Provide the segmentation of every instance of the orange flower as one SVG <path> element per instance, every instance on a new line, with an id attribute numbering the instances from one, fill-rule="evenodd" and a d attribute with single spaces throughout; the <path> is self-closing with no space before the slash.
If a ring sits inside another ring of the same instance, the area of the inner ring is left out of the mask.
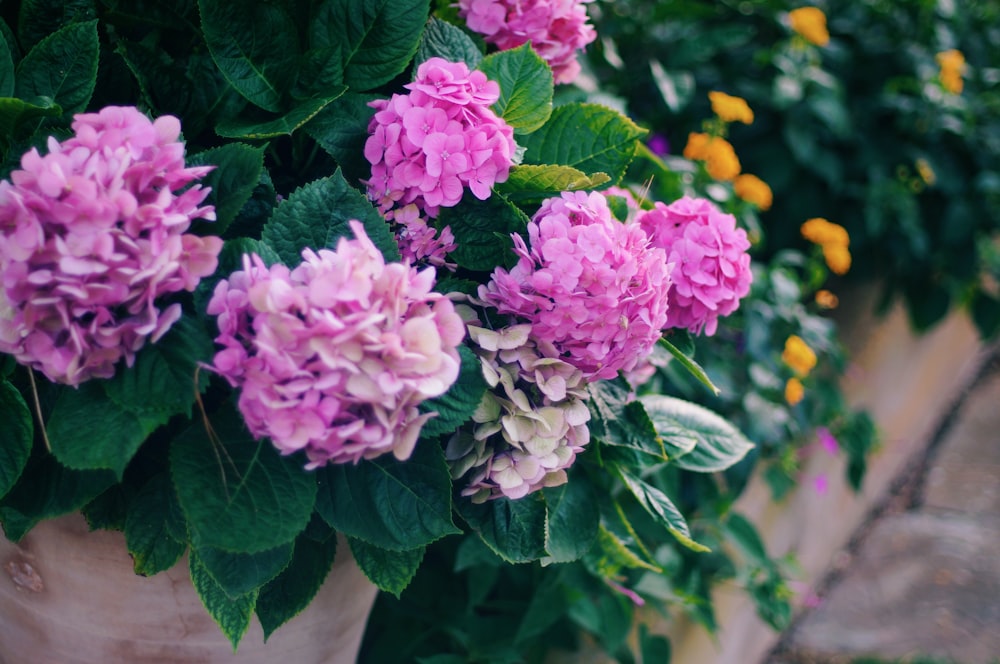
<path id="1" fill-rule="evenodd" d="M 839 304 L 839 299 L 835 294 L 830 291 L 825 289 L 821 289 L 815 293 L 815 301 L 820 308 L 827 309 L 835 309 Z"/>
<path id="2" fill-rule="evenodd" d="M 962 74 L 964 70 L 966 61 L 962 52 L 956 49 L 949 50 L 936 54 L 936 60 L 940 67 L 939 79 L 942 85 L 947 91 L 953 94 L 961 94 L 963 87 L 963 83 Z"/>
<path id="3" fill-rule="evenodd" d="M 729 95 L 720 91 L 711 91 L 708 96 L 711 102 L 713 112 L 722 120 L 726 122 L 741 122 L 748 125 L 752 123 L 754 119 L 754 115 L 747 103 L 743 98 Z"/>
<path id="4" fill-rule="evenodd" d="M 817 357 L 815 353 L 806 343 L 803 339 L 796 335 L 790 335 L 786 340 L 783 352 L 781 357 L 785 364 L 789 366 L 796 374 L 803 377 L 809 374 L 815 366 L 817 362 Z"/>
<path id="5" fill-rule="evenodd" d="M 830 243 L 822 246 L 822 250 L 825 262 L 831 271 L 838 275 L 844 275 L 849 271 L 852 261 L 851 255 L 847 247 L 843 245 Z"/>
<path id="6" fill-rule="evenodd" d="M 830 222 L 823 218 L 812 218 L 803 223 L 800 229 L 802 236 L 806 239 L 816 244 L 823 245 L 832 244 L 841 245 L 845 247 L 849 246 L 849 236 L 845 228 L 837 224 Z"/>
<path id="7" fill-rule="evenodd" d="M 741 166 L 733 147 L 726 139 L 703 133 L 690 133 L 687 144 L 683 152 L 683 156 L 689 159 L 703 161 L 710 176 L 717 180 L 724 181 L 732 181 L 740 172 Z"/>
<path id="8" fill-rule="evenodd" d="M 802 7 L 789 12 L 789 18 L 792 30 L 800 35 L 809 42 L 822 47 L 828 45 L 829 39 L 826 17 L 822 10 L 816 7 Z"/>
<path id="9" fill-rule="evenodd" d="M 707 159 L 708 153 L 708 146 L 711 138 L 708 134 L 693 132 L 689 134 L 688 141 L 683 151 L 683 156 L 688 159 L 693 160 L 703 160 Z"/>
<path id="10" fill-rule="evenodd" d="M 772 206 L 773 200 L 773 194 L 771 189 L 768 184 L 756 176 L 751 174 L 742 174 L 735 178 L 733 185 L 735 194 L 740 198 L 755 205 L 762 211 L 766 211 Z"/>
<path id="11" fill-rule="evenodd" d="M 786 382 L 784 393 L 785 399 L 788 404 L 793 406 L 801 402 L 804 397 L 804 387 L 801 381 L 797 378 L 793 377 Z"/>

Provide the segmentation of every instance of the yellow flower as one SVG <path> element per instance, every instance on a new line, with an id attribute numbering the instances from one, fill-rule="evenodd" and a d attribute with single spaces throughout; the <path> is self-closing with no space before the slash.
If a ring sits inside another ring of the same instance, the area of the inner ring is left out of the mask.
<path id="1" fill-rule="evenodd" d="M 724 122 L 741 122 L 745 124 L 752 124 L 754 117 L 753 112 L 744 99 L 736 96 L 732 96 L 720 91 L 710 91 L 709 96 L 713 112 Z"/>
<path id="2" fill-rule="evenodd" d="M 845 275 L 849 270 L 852 262 L 851 255 L 847 247 L 840 244 L 829 243 L 822 246 L 822 250 L 825 262 L 831 271 L 838 275 Z"/>
<path id="3" fill-rule="evenodd" d="M 845 247 L 849 246 L 849 236 L 845 228 L 837 224 L 830 222 L 823 218 L 812 218 L 803 223 L 800 229 L 802 236 L 813 243 L 825 246 L 829 244 L 840 245 Z"/>
<path id="4" fill-rule="evenodd" d="M 829 33 L 827 27 L 826 17 L 822 10 L 816 7 L 802 7 L 789 12 L 789 18 L 792 30 L 800 35 L 808 41 L 822 47 L 827 45 L 829 41 Z"/>
<path id="5" fill-rule="evenodd" d="M 927 160 L 923 158 L 918 158 L 915 163 L 915 167 L 920 177 L 926 185 L 933 186 L 936 180 L 936 175 L 933 169 Z"/>
<path id="6" fill-rule="evenodd" d="M 961 94 L 963 87 L 962 73 L 965 67 L 965 59 L 963 54 L 958 49 L 950 49 L 950 50 L 938 53 L 936 56 L 936 60 L 940 67 L 939 79 L 943 87 L 949 92 L 953 94 Z"/>
<path id="7" fill-rule="evenodd" d="M 704 161 L 708 174 L 716 180 L 725 181 L 733 180 L 740 172 L 741 166 L 733 147 L 726 139 L 703 133 L 690 133 L 687 144 L 684 149 L 683 156 L 688 159 Z"/>
<path id="8" fill-rule="evenodd" d="M 835 294 L 830 291 L 825 289 L 821 289 L 815 293 L 815 301 L 820 308 L 827 309 L 835 309 L 839 304 L 839 299 Z"/>
<path id="9" fill-rule="evenodd" d="M 817 363 L 817 358 L 815 353 L 806 343 L 803 339 L 796 335 L 790 335 L 786 340 L 782 356 L 782 360 L 797 374 L 803 377 L 807 376 Z"/>
<path id="10" fill-rule="evenodd" d="M 702 160 L 707 159 L 708 153 L 708 147 L 711 137 L 705 133 L 692 132 L 689 135 L 687 143 L 683 151 L 683 156 L 688 159 L 693 160 Z"/>
<path id="11" fill-rule="evenodd" d="M 756 176 L 751 174 L 742 174 L 735 178 L 733 185 L 735 194 L 740 198 L 755 205 L 762 211 L 766 211 L 772 206 L 773 200 L 773 194 L 771 188 L 762 180 Z"/>
<path id="12" fill-rule="evenodd" d="M 797 378 L 792 377 L 786 383 L 784 393 L 785 399 L 788 404 L 793 406 L 801 402 L 804 397 L 804 387 L 801 381 Z"/>

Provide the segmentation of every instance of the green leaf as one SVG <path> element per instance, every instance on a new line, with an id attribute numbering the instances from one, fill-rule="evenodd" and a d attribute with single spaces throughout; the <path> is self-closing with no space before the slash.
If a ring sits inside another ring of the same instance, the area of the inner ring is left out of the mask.
<path id="1" fill-rule="evenodd" d="M 553 562 L 570 562 L 582 558 L 595 544 L 598 533 L 600 512 L 593 485 L 587 482 L 571 480 L 561 486 L 542 489 L 546 504 L 545 548 Z"/>
<path id="2" fill-rule="evenodd" d="M 654 427 L 642 404 L 632 398 L 632 389 L 624 379 L 616 378 L 612 380 L 596 381 L 589 386 L 592 419 L 589 426 L 592 432 L 606 444 L 625 447 L 665 460 L 667 456 L 663 440 Z"/>
<path id="3" fill-rule="evenodd" d="M 203 33 L 209 50 L 216 65 L 233 87 L 249 101 L 259 107 L 272 112 L 281 112 L 285 94 L 295 81 L 300 49 L 297 27 L 285 4 L 255 0 L 235 3 L 228 0 L 199 0 Z"/>
<path id="4" fill-rule="evenodd" d="M 228 405 L 211 416 L 212 437 L 207 434 L 204 422 L 196 422 L 172 442 L 170 449 L 170 470 L 179 501 L 188 522 L 192 543 L 197 547 L 213 547 L 232 552 L 255 553 L 275 548 L 294 539 L 308 523 L 316 498 L 316 478 L 302 468 L 298 457 L 282 457 L 268 440 L 255 441 L 245 428 L 241 416 Z"/>
<path id="5" fill-rule="evenodd" d="M 515 563 L 532 562 L 545 556 L 546 535 L 545 530 L 546 509 L 545 502 L 540 493 L 536 492 L 517 500 L 502 498 L 487 501 L 481 504 L 474 504 L 465 499 L 458 503 L 458 510 L 462 517 L 491 550 L 507 562 Z"/>
<path id="6" fill-rule="evenodd" d="M 258 589 L 275 578 L 288 567 L 293 555 L 293 542 L 288 542 L 273 549 L 254 553 L 233 553 L 210 547 L 199 547 L 195 553 L 207 572 L 229 598 L 236 599 Z"/>
<path id="7" fill-rule="evenodd" d="M 618 474 L 628 489 L 644 509 L 671 533 L 682 545 L 696 552 L 709 552 L 709 548 L 696 542 L 692 539 L 686 522 L 682 514 L 664 493 L 654 486 L 622 469 L 618 469 Z"/>
<path id="8" fill-rule="evenodd" d="M 520 142 L 525 149 L 525 164 L 559 164 L 571 166 L 586 173 L 602 172 L 608 174 L 613 185 L 620 182 L 629 164 L 633 159 L 638 141 L 648 132 L 617 111 L 596 104 L 580 103 L 571 103 L 554 109 L 548 121 L 537 131 L 521 137 Z"/>
<path id="9" fill-rule="evenodd" d="M 457 248 L 449 256 L 461 267 L 472 270 L 489 272 L 499 265 L 512 265 L 516 260 L 510 233 L 525 233 L 529 218 L 509 201 L 495 193 L 483 202 L 472 196 L 467 196 L 455 207 L 441 209 L 438 220 L 441 225 L 450 225 L 456 240 Z"/>
<path id="10" fill-rule="evenodd" d="M 461 367 L 459 377 L 445 395 L 427 400 L 420 404 L 420 412 L 436 412 L 437 415 L 426 422 L 421 430 L 421 438 L 428 438 L 453 432 L 471 417 L 487 388 L 478 357 L 467 346 L 460 346 L 458 350 L 461 358 Z"/>
<path id="11" fill-rule="evenodd" d="M 211 189 L 207 201 L 215 206 L 216 221 L 200 225 L 205 234 L 221 236 L 249 199 L 260 180 L 263 169 L 263 148 L 234 142 L 189 156 L 186 160 L 186 166 L 211 165 L 216 167 L 198 182 L 202 185 Z"/>
<path id="12" fill-rule="evenodd" d="M 280 117 L 265 121 L 253 119 L 233 118 L 221 121 L 216 127 L 216 133 L 223 137 L 229 138 L 262 140 L 291 134 L 306 124 L 329 103 L 340 96 L 347 90 L 346 86 L 341 85 L 336 88 L 327 90 L 328 96 L 301 102 L 290 111 Z"/>
<path id="13" fill-rule="evenodd" d="M 619 576 L 621 568 L 632 569 L 644 569 L 659 573 L 664 571 L 652 562 L 645 559 L 635 552 L 619 537 L 602 524 L 598 530 L 597 546 L 591 549 L 587 559 L 594 558 L 594 566 L 605 576 L 611 577 Z"/>
<path id="14" fill-rule="evenodd" d="M 696 444 L 693 450 L 673 460 L 675 464 L 684 469 L 697 472 L 717 472 L 730 467 L 742 459 L 755 446 L 734 425 L 712 411 L 690 402 L 668 396 L 651 394 L 639 397 L 661 438 L 669 439 L 675 436 L 696 439 Z"/>
<path id="15" fill-rule="evenodd" d="M 96 18 L 95 4 L 94 0 L 23 0 L 20 4 L 17 27 L 19 40 L 24 48 L 30 48 L 47 36 L 68 25 Z"/>
<path id="16" fill-rule="evenodd" d="M 6 148 L 12 140 L 16 138 L 31 121 L 35 121 L 48 117 L 58 117 L 62 115 L 62 108 L 48 99 L 44 100 L 44 105 L 38 105 L 14 98 L 0 98 L 0 146 Z"/>
<path id="17" fill-rule="evenodd" d="M 276 250 L 283 263 L 293 267 L 301 262 L 301 250 L 307 247 L 314 249 L 334 248 L 339 237 L 352 237 L 348 224 L 350 220 L 357 219 L 364 225 L 366 232 L 388 261 L 400 261 L 398 247 L 388 225 L 363 194 L 349 185 L 339 169 L 332 176 L 313 181 L 298 189 L 279 205 L 263 229 L 262 239 Z"/>
<path id="18" fill-rule="evenodd" d="M 235 653 L 240 641 L 248 629 L 254 610 L 258 594 L 256 590 L 235 599 L 230 598 L 214 580 L 193 551 L 189 558 L 189 566 L 192 583 L 206 609 L 232 644 Z"/>
<path id="19" fill-rule="evenodd" d="M 347 92 L 319 112 L 303 129 L 328 153 L 335 159 L 348 177 L 354 180 L 367 178 L 371 176 L 370 166 L 366 160 L 358 158 L 364 151 L 364 147 L 369 135 L 367 125 L 376 111 L 367 104 L 379 97 L 376 95 Z"/>
<path id="20" fill-rule="evenodd" d="M 168 475 L 164 472 L 156 475 L 145 484 L 128 504 L 124 532 L 127 548 L 133 560 L 135 573 L 144 576 L 150 576 L 171 568 L 181 557 L 187 548 L 187 542 L 174 537 L 171 532 L 183 528 L 183 524 L 167 524 L 177 518 L 177 510 L 170 508 L 176 501 L 176 496 Z"/>
<path id="21" fill-rule="evenodd" d="M 17 542 L 39 521 L 77 511 L 115 483 L 116 478 L 111 471 L 78 471 L 69 469 L 58 463 L 53 456 L 43 452 L 31 458 L 13 489 L 0 502 L 0 520 L 3 524 L 4 534 L 10 541 Z"/>
<path id="22" fill-rule="evenodd" d="M 496 184 L 496 189 L 512 201 L 539 200 L 558 195 L 565 191 L 587 190 L 595 189 L 611 180 L 607 173 L 596 173 L 589 175 L 571 166 L 557 165 L 538 165 L 522 164 L 512 167 L 507 182 Z"/>
<path id="23" fill-rule="evenodd" d="M 15 69 L 14 56 L 12 45 L 7 42 L 5 31 L 0 31 L 0 98 L 13 97 L 15 88 Z"/>
<path id="24" fill-rule="evenodd" d="M 208 384 L 208 372 L 199 371 L 199 364 L 210 362 L 215 350 L 212 338 L 198 319 L 183 315 L 158 342 L 146 344 L 136 356 L 134 365 L 130 368 L 120 367 L 112 379 L 100 382 L 109 399 L 116 405 L 133 414 L 165 420 L 176 414 L 190 415 L 196 396 L 196 376 L 198 392 L 204 392 Z"/>
<path id="25" fill-rule="evenodd" d="M 16 76 L 16 97 L 31 101 L 41 98 L 51 99 L 62 108 L 66 116 L 84 110 L 95 89 L 100 48 L 97 31 L 97 20 L 71 24 L 48 36 L 34 46 L 18 65 Z"/>
<path id="26" fill-rule="evenodd" d="M 260 589 L 256 609 L 266 639 L 277 629 L 308 606 L 326 579 L 333 564 L 337 548 L 337 537 L 327 527 L 328 536 L 324 539 L 319 540 L 311 538 L 305 533 L 296 538 L 291 562 L 278 576 Z"/>
<path id="27" fill-rule="evenodd" d="M 456 26 L 433 17 L 427 23 L 414 60 L 418 65 L 434 57 L 440 57 L 452 62 L 465 62 L 470 69 L 476 69 L 483 60 L 482 52 L 479 46 L 464 32 Z"/>
<path id="28" fill-rule="evenodd" d="M 662 346 L 669 351 L 674 358 L 693 376 L 700 382 L 711 390 L 715 395 L 719 395 L 720 391 L 712 382 L 702 367 L 680 349 L 664 337 L 661 337 L 658 342 Z"/>
<path id="29" fill-rule="evenodd" d="M 501 92 L 498 101 L 493 104 L 492 110 L 514 128 L 516 133 L 529 133 L 542 127 L 551 115 L 554 86 L 552 70 L 531 47 L 529 42 L 519 47 L 498 52 L 486 57 L 478 68 L 486 74 L 489 79 L 498 82 Z"/>
<path id="30" fill-rule="evenodd" d="M 315 507 L 325 521 L 338 531 L 382 548 L 397 551 L 414 549 L 451 534 L 459 533 L 451 519 L 451 477 L 440 446 L 424 442 L 418 444 L 408 461 L 398 461 L 388 454 L 373 460 L 363 460 L 356 465 L 334 464 L 318 471 L 319 493 Z"/>
<path id="31" fill-rule="evenodd" d="M 0 420 L 3 424 L 0 430 L 0 498 L 7 494 L 15 485 L 27 464 L 31 450 L 34 432 L 32 414 L 20 393 L 9 381 L 3 380 L 0 383 Z"/>
<path id="32" fill-rule="evenodd" d="M 348 538 L 352 554 L 363 573 L 381 590 L 392 594 L 398 599 L 402 591 L 407 587 L 419 568 L 424 556 L 426 547 L 419 547 L 414 549 L 401 551 L 388 551 L 355 538 Z"/>
<path id="33" fill-rule="evenodd" d="M 59 461 L 71 469 L 84 470 L 111 469 L 120 480 L 127 465 L 146 439 L 167 418 L 160 412 L 137 413 L 123 409 L 106 395 L 101 381 L 88 381 L 75 389 L 69 388 L 61 390 L 49 419 L 47 432 L 52 452 Z"/>
<path id="34" fill-rule="evenodd" d="M 641 656 L 641 661 L 645 663 L 670 664 L 672 655 L 672 651 L 670 641 L 663 636 L 650 633 L 647 624 L 639 624 L 639 644 Z"/>
<path id="35" fill-rule="evenodd" d="M 343 60 L 344 82 L 355 91 L 368 91 L 387 83 L 404 71 L 416 52 L 429 11 L 429 0 L 322 0 L 310 20 L 310 46 L 321 49 L 338 49 Z"/>

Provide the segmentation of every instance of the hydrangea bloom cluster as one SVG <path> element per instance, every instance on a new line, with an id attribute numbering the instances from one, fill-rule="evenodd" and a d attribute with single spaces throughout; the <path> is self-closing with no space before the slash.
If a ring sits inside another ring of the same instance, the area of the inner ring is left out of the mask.
<path id="1" fill-rule="evenodd" d="M 719 318 L 730 314 L 738 308 L 740 300 L 750 291 L 752 276 L 748 251 L 750 244 L 745 231 L 736 227 L 735 217 L 722 212 L 708 200 L 684 197 L 669 205 L 659 202 L 639 217 L 639 224 L 649 235 L 654 246 L 664 248 L 672 267 L 673 288 L 671 288 L 668 327 L 685 328 L 694 333 L 715 334 Z"/>
<path id="2" fill-rule="evenodd" d="M 72 125 L 74 135 L 61 143 L 50 137 L 45 157 L 34 148 L 22 156 L 21 169 L 11 172 L 10 181 L 0 181 L 0 351 L 45 374 L 50 380 L 76 386 L 87 379 L 111 377 L 120 358 L 130 365 L 147 339 L 157 341 L 181 315 L 180 304 L 171 304 L 161 311 L 155 301 L 165 294 L 194 289 L 201 278 L 215 272 L 222 241 L 215 237 L 200 237 L 185 233 L 194 218 L 215 220 L 214 207 L 201 205 L 209 190 L 196 185 L 177 193 L 212 167 L 185 167 L 179 119 L 167 115 L 152 121 L 133 107 L 106 107 L 97 113 L 77 114 Z"/>
<path id="3" fill-rule="evenodd" d="M 466 22 L 468 28 L 484 36 L 487 42 L 505 51 L 531 41 L 533 49 L 552 67 L 555 83 L 571 83 L 582 69 L 576 59 L 577 52 L 596 39 L 596 31 L 588 22 L 585 4 L 593 0 L 458 0 L 459 14 Z"/>
<path id="4" fill-rule="evenodd" d="M 433 267 L 419 271 L 405 263 L 386 263 L 359 223 L 350 222 L 356 240 L 340 239 L 336 250 L 303 251 L 304 262 L 292 270 L 280 264 L 268 268 L 258 256 L 244 256 L 244 268 L 218 284 L 206 311 L 218 317 L 220 351 L 214 357 L 214 369 L 240 390 L 238 406 L 254 436 L 268 436 L 284 455 L 304 449 L 311 469 L 332 462 L 355 462 L 391 451 L 398 459 L 409 458 L 427 415 L 416 410 L 421 401 L 445 393 L 458 376 L 460 363 L 457 347 L 465 336 L 465 326 L 449 299 L 431 291 L 435 274 Z"/>
<path id="5" fill-rule="evenodd" d="M 561 196 L 546 199 L 528 226 L 530 250 L 521 235 L 513 235 L 518 262 L 510 271 L 497 267 L 488 283 L 479 288 L 479 298 L 503 313 L 512 314 L 531 324 L 533 338 L 555 350 L 555 356 L 582 370 L 586 379 L 611 379 L 621 370 L 630 371 L 658 340 L 667 322 L 668 293 L 672 284 L 664 250 L 652 247 L 644 230 L 636 224 L 623 224 L 613 219 L 605 198 L 601 193 L 565 192 Z"/>
<path id="6" fill-rule="evenodd" d="M 434 229 L 420 213 L 419 209 L 414 203 L 386 213 L 386 218 L 393 222 L 395 236 L 403 259 L 415 264 L 425 264 L 454 271 L 458 265 L 447 261 L 446 256 L 457 247 L 450 226 L 444 226 L 439 232 Z"/>
<path id="7" fill-rule="evenodd" d="M 470 477 L 462 493 L 476 503 L 504 496 L 515 500 L 541 488 L 561 485 L 567 481 L 566 471 L 589 440 L 587 394 L 583 373 L 566 362 L 552 357 L 552 351 L 531 339 L 531 325 L 520 324 L 493 331 L 470 324 L 469 333 L 478 350 L 484 375 L 491 389 L 487 391 L 474 414 L 472 431 L 461 430 L 450 438 L 446 451 L 453 478 Z"/>
<path id="8" fill-rule="evenodd" d="M 370 123 L 364 154 L 372 166 L 371 177 L 367 182 L 369 196 L 384 211 L 414 203 L 431 217 L 436 217 L 440 207 L 452 207 L 460 201 L 467 186 L 480 201 L 489 198 L 493 184 L 507 180 L 516 148 L 511 127 L 489 108 L 499 97 L 499 86 L 480 71 L 470 71 L 464 62 L 453 63 L 435 56 L 418 66 L 416 80 L 405 86 L 410 92 L 406 95 L 395 94 L 389 99 L 376 100 L 370 104 L 377 110 Z"/>

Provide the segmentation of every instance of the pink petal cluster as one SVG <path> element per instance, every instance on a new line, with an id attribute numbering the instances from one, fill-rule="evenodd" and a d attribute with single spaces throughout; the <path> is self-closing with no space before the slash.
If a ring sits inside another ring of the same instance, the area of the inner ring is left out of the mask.
<path id="1" fill-rule="evenodd" d="M 395 94 L 389 99 L 377 100 L 369 104 L 377 110 L 370 123 L 364 154 L 372 166 L 371 177 L 367 182 L 368 194 L 384 212 L 394 207 L 415 203 L 431 217 L 436 217 L 440 207 L 453 207 L 460 201 L 467 186 L 480 201 L 489 198 L 493 184 L 507 180 L 516 148 L 511 127 L 489 108 L 499 97 L 499 85 L 480 71 L 470 71 L 464 62 L 454 63 L 435 57 L 418 66 L 416 80 L 405 86 L 410 92 L 406 95 Z"/>
<path id="2" fill-rule="evenodd" d="M 385 218 L 393 224 L 393 229 L 402 258 L 414 264 L 426 264 L 455 271 L 457 265 L 447 261 L 446 255 L 457 247 L 450 226 L 445 226 L 438 232 L 421 214 L 419 208 L 413 203 L 400 208 L 385 213 Z"/>
<path id="3" fill-rule="evenodd" d="M 34 148 L 21 157 L 21 168 L 0 184 L 0 351 L 14 355 L 18 361 L 44 373 L 50 380 L 76 386 L 87 379 L 113 377 L 116 363 L 124 357 L 129 366 L 148 338 L 155 343 L 181 315 L 181 305 L 175 302 L 161 311 L 155 303 L 161 296 L 183 290 L 193 291 L 201 278 L 214 273 L 223 241 L 216 237 L 201 237 L 185 233 L 194 218 L 215 220 L 213 207 L 201 205 L 209 190 L 199 186 L 183 187 L 206 174 L 212 167 L 185 168 L 178 118 L 164 115 L 152 122 L 134 107 L 106 107 L 98 113 L 76 114 L 72 126 L 74 135 L 61 143 L 50 137 L 45 157 Z"/>
<path id="4" fill-rule="evenodd" d="M 593 0 L 458 0 L 459 14 L 466 22 L 468 28 L 484 36 L 487 42 L 505 51 L 530 41 L 533 48 L 552 68 L 556 83 L 570 83 L 577 77 L 581 69 L 576 59 L 577 52 L 596 39 L 596 31 L 588 22 L 585 4 Z"/>
<path id="5" fill-rule="evenodd" d="M 541 488 L 557 486 L 567 481 L 566 471 L 589 441 L 587 394 L 583 373 L 564 361 L 551 357 L 551 349 L 541 348 L 530 336 L 531 326 L 520 324 L 494 331 L 473 325 L 469 325 L 469 333 L 479 355 L 484 376 L 491 389 L 487 391 L 472 418 L 474 423 L 471 431 L 461 430 L 450 438 L 446 453 L 454 479 L 469 477 L 462 494 L 477 503 L 504 496 L 515 500 Z"/>
<path id="6" fill-rule="evenodd" d="M 372 458 L 391 451 L 398 459 L 409 458 L 428 414 L 419 413 L 417 407 L 424 400 L 445 393 L 458 376 L 460 363 L 457 347 L 465 336 L 465 326 L 448 298 L 433 292 L 434 268 L 419 271 L 405 263 L 387 263 L 358 222 L 350 222 L 356 240 L 341 238 L 335 250 L 303 251 L 304 262 L 292 270 L 280 264 L 268 268 L 258 256 L 245 256 L 243 268 L 218 284 L 206 311 L 218 317 L 220 351 L 214 357 L 214 369 L 240 390 L 238 405 L 250 431 L 257 437 L 267 436 L 284 455 L 303 450 L 309 459 L 308 468 Z"/>
<path id="7" fill-rule="evenodd" d="M 513 236 L 518 262 L 509 272 L 502 268 L 496 268 L 489 283 L 479 288 L 479 298 L 501 312 L 514 315 L 531 324 L 534 339 L 553 348 L 559 358 L 582 370 L 585 378 L 611 379 L 621 370 L 629 371 L 652 349 L 667 321 L 671 279 L 664 250 L 650 246 L 646 233 L 637 224 L 623 224 L 613 219 L 604 196 L 600 193 L 568 192 L 546 200 L 528 225 L 530 249 L 520 235 Z"/>
<path id="8" fill-rule="evenodd" d="M 673 264 L 671 276 L 674 286 L 671 292 L 668 327 L 685 328 L 696 334 L 703 332 L 710 336 L 716 332 L 719 318 L 730 314 L 738 308 L 741 299 L 748 294 L 752 281 L 751 259 L 748 251 L 750 244 L 745 230 L 736 227 L 736 217 L 722 212 L 708 200 L 684 197 L 669 205 L 657 202 L 653 209 L 643 212 L 638 222 L 649 235 L 653 244 L 666 250 L 669 262 Z"/>

